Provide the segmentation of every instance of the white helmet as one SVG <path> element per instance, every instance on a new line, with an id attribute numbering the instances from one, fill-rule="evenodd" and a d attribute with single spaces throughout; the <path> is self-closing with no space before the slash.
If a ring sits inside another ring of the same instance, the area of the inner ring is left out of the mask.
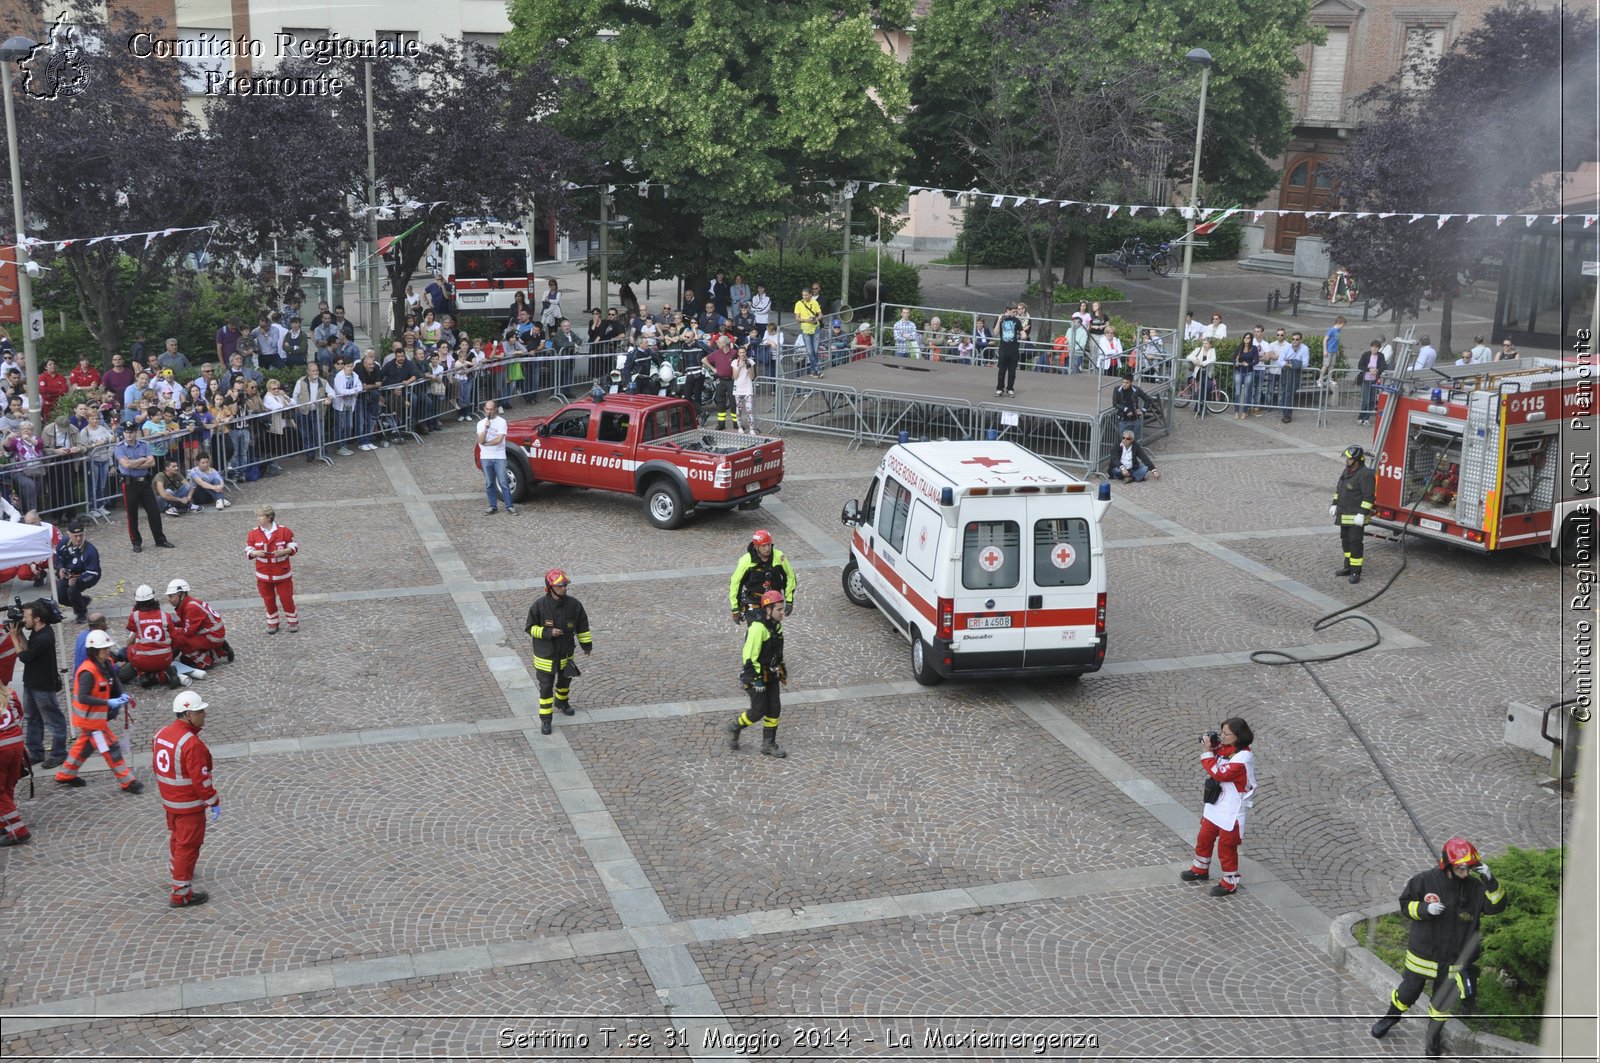
<path id="1" fill-rule="evenodd" d="M 180 578 L 171 580 L 165 591 L 167 595 L 182 593 L 186 594 L 190 592 L 190 588 L 186 581 Z"/>
<path id="2" fill-rule="evenodd" d="M 628 359 L 627 353 L 623 353 L 616 356 L 615 365 L 616 370 L 621 371 L 625 369 Z"/>
<path id="3" fill-rule="evenodd" d="M 209 707 L 200 694 L 186 689 L 175 697 L 173 703 L 173 713 L 177 715 L 193 711 L 203 711 Z"/>
<path id="4" fill-rule="evenodd" d="M 136 588 L 135 595 L 136 601 L 146 601 L 154 599 L 154 590 L 148 585 L 141 585 Z"/>
<path id="5" fill-rule="evenodd" d="M 674 378 L 675 372 L 673 365 L 670 361 L 663 361 L 659 367 L 657 373 L 659 380 L 664 384 L 670 384 Z"/>
<path id="6" fill-rule="evenodd" d="M 114 648 L 115 644 L 110 635 L 104 631 L 92 630 L 87 634 L 85 645 L 86 649 L 105 649 Z"/>

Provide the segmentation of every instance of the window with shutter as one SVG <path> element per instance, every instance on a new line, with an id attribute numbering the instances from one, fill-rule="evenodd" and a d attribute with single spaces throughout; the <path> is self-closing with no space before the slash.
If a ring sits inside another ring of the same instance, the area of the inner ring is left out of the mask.
<path id="1" fill-rule="evenodd" d="M 1401 85 L 1403 90 L 1409 92 L 1425 90 L 1431 82 L 1433 71 L 1444 50 L 1445 30 L 1440 26 L 1409 26 L 1406 30 L 1401 72 Z"/>
<path id="2" fill-rule="evenodd" d="M 1346 27 L 1326 27 L 1327 41 L 1313 47 L 1310 74 L 1310 83 L 1304 118 L 1309 121 L 1338 122 L 1342 117 L 1346 68 L 1348 56 L 1350 30 Z"/>

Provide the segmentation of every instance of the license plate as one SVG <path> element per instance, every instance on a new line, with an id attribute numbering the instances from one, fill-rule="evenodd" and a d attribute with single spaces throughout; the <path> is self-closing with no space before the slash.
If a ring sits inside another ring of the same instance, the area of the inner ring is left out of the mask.
<path id="1" fill-rule="evenodd" d="M 761 485 L 758 479 L 744 486 L 745 493 L 752 493 L 760 489 Z"/>
<path id="2" fill-rule="evenodd" d="M 1422 527 L 1434 531 L 1444 531 L 1444 526 L 1441 521 L 1425 518 L 1420 518 L 1417 523 Z"/>
<path id="3" fill-rule="evenodd" d="M 968 617 L 966 625 L 968 629 L 1001 628 L 1010 628 L 1012 624 L 1012 618 L 1009 614 L 1000 616 L 982 617 Z"/>
<path id="4" fill-rule="evenodd" d="M 461 294 L 457 296 L 461 303 L 481 303 L 487 300 L 487 294 Z"/>

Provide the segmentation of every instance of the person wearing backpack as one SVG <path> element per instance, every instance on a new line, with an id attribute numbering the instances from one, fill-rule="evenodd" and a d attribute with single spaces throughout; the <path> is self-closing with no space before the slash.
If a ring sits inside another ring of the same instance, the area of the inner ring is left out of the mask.
<path id="1" fill-rule="evenodd" d="M 998 353 L 997 362 L 998 373 L 997 377 L 996 396 L 1004 394 L 1014 396 L 1017 370 L 1020 358 L 1020 344 L 1023 326 L 1021 320 L 1016 316 L 1015 307 L 1008 306 L 999 321 L 996 331 Z"/>

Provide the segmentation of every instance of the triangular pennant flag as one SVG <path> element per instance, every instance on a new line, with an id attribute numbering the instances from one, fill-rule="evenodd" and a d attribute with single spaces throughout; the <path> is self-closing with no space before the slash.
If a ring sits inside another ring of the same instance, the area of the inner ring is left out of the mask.
<path id="1" fill-rule="evenodd" d="M 923 190 L 924 190 L 924 186 L 912 185 L 908 187 L 908 195 L 914 195 Z"/>
<path id="2" fill-rule="evenodd" d="M 1026 202 L 1026 197 L 1015 196 L 1013 206 L 1016 207 L 1022 207 Z"/>
<path id="3" fill-rule="evenodd" d="M 1354 217 L 1358 220 L 1363 220 L 1371 216 L 1371 212 L 1356 212 Z"/>
<path id="4" fill-rule="evenodd" d="M 1394 217 L 1396 212 L 1379 212 L 1378 217 L 1385 220 Z"/>
<path id="5" fill-rule="evenodd" d="M 124 242 L 131 238 L 131 234 L 122 234 L 124 235 L 119 235 L 112 238 L 114 242 L 119 243 Z"/>
<path id="6" fill-rule="evenodd" d="M 1469 223 L 1476 220 L 1482 216 L 1481 214 L 1466 214 L 1464 220 Z"/>
<path id="7" fill-rule="evenodd" d="M 1343 216 L 1349 212 L 1344 211 L 1332 211 L 1334 212 L 1329 212 L 1327 216 L 1330 220 L 1336 218 Z"/>
<path id="8" fill-rule="evenodd" d="M 88 241 L 88 246 L 92 247 L 109 238 L 105 237 L 96 237 L 98 238 L 93 238 Z"/>
<path id="9" fill-rule="evenodd" d="M 996 194 L 991 201 L 991 207 L 996 208 L 1004 207 L 1004 197 Z"/>
<path id="10" fill-rule="evenodd" d="M 1563 214 L 1551 215 L 1552 224 L 1559 224 L 1564 221 L 1567 215 Z"/>
<path id="11" fill-rule="evenodd" d="M 1108 219 L 1114 216 L 1120 208 L 1119 205 L 1109 205 L 1107 209 L 1107 215 Z"/>
<path id="12" fill-rule="evenodd" d="M 1538 219 L 1539 215 L 1524 215 L 1525 227 L 1531 227 Z"/>
<path id="13" fill-rule="evenodd" d="M 1597 220 L 1597 215 L 1585 215 L 1583 221 L 1583 228 L 1587 229 L 1595 225 Z"/>
<path id="14" fill-rule="evenodd" d="M 1129 205 L 1128 212 L 1130 217 L 1136 216 L 1139 210 L 1143 209 L 1140 205 Z"/>
<path id="15" fill-rule="evenodd" d="M 868 190 L 873 191 L 877 190 L 883 184 L 880 182 L 868 182 Z"/>
<path id="16" fill-rule="evenodd" d="M 1310 211 L 1308 212 L 1304 212 L 1304 217 L 1308 220 L 1321 216 L 1325 212 L 1315 211 Z"/>
<path id="17" fill-rule="evenodd" d="M 1194 207 L 1181 207 L 1179 210 L 1182 217 L 1186 220 L 1192 220 L 1196 212 Z"/>
<path id="18" fill-rule="evenodd" d="M 1495 219 L 1497 227 L 1504 224 L 1503 223 L 1508 219 L 1509 215 L 1503 214 L 1496 214 Z"/>
<path id="19" fill-rule="evenodd" d="M 1165 217 L 1171 208 L 1168 206 L 1158 206 L 1154 208 L 1160 217 Z"/>
<path id="20" fill-rule="evenodd" d="M 1262 219 L 1264 215 L 1264 211 L 1252 211 L 1252 223 L 1259 223 Z"/>
<path id="21" fill-rule="evenodd" d="M 1425 217 L 1426 215 L 1422 213 L 1416 213 L 1411 215 L 1408 224 L 1413 224 Z"/>
<path id="22" fill-rule="evenodd" d="M 1452 218 L 1456 215 L 1448 214 L 1442 214 L 1437 217 L 1436 228 L 1440 229 Z"/>
<path id="23" fill-rule="evenodd" d="M 145 247 L 148 249 L 155 241 L 160 234 L 155 232 L 145 233 Z"/>

